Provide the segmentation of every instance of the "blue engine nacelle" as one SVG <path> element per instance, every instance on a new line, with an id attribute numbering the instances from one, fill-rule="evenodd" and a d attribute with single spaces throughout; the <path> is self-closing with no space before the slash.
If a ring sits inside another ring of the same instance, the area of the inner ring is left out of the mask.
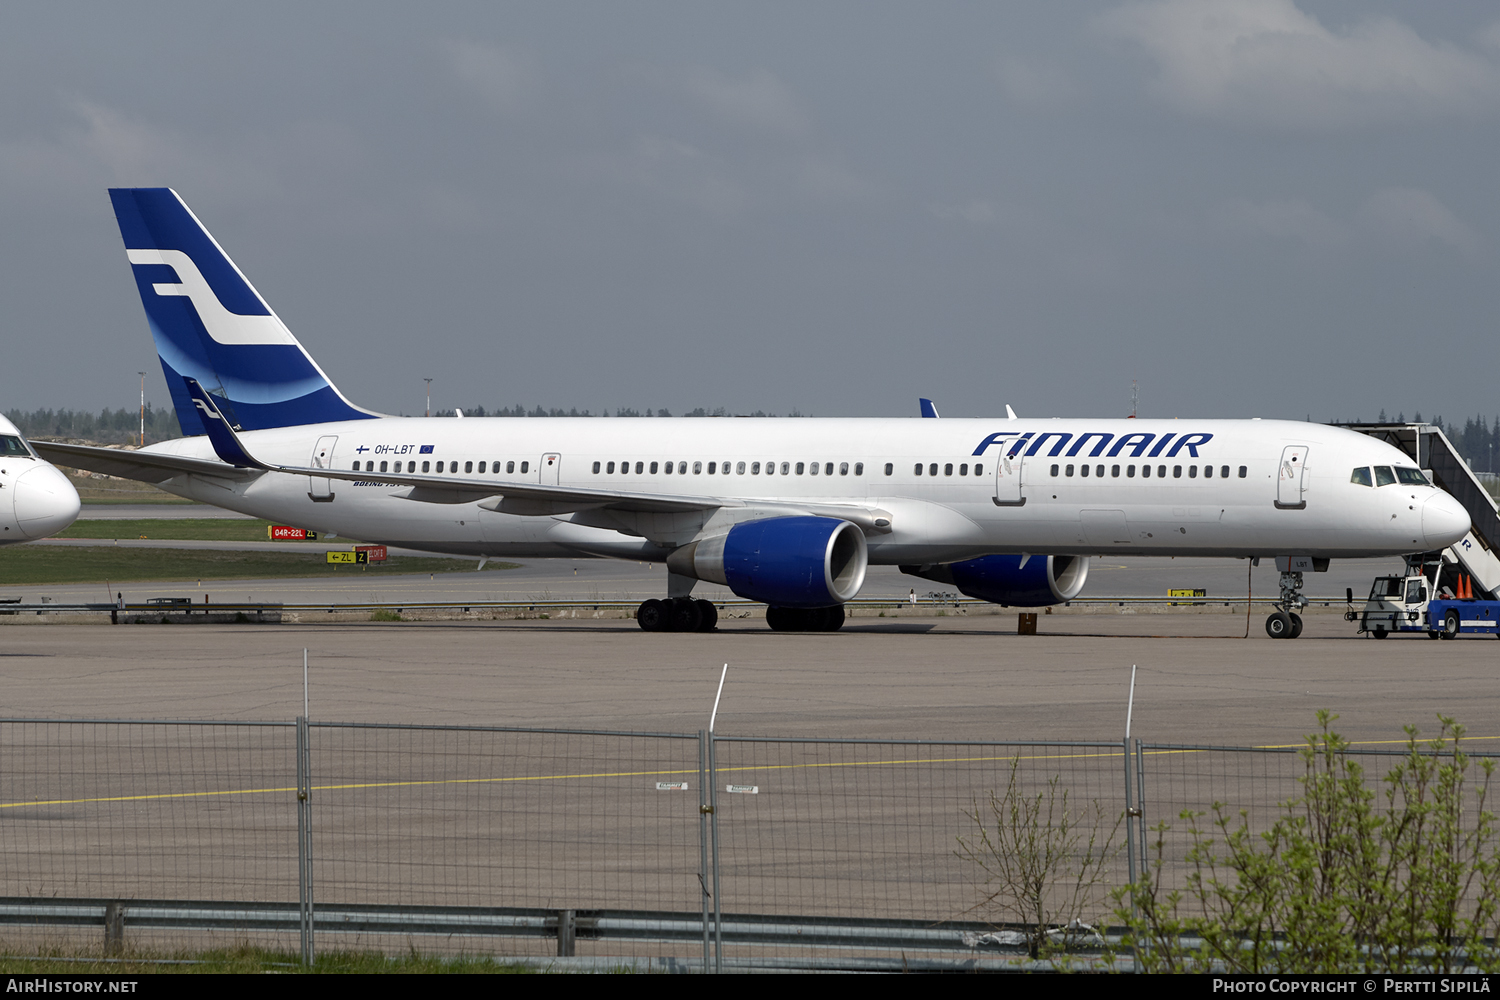
<path id="1" fill-rule="evenodd" d="M 829 517 L 796 516 L 761 519 L 738 524 L 726 533 L 699 540 L 674 551 L 666 561 L 672 573 L 728 586 L 737 596 L 776 606 L 814 608 L 843 604 L 860 592 L 867 570 L 867 547 L 863 532 L 851 522 Z"/>
<path id="2" fill-rule="evenodd" d="M 1018 607 L 1033 607 L 1057 604 L 1073 599 L 1081 592 L 1088 576 L 1088 559 L 1081 556 L 1035 556 L 1025 557 L 1014 555 L 992 555 L 956 563 L 899 567 L 903 573 L 955 586 L 966 596 L 994 603 Z"/>

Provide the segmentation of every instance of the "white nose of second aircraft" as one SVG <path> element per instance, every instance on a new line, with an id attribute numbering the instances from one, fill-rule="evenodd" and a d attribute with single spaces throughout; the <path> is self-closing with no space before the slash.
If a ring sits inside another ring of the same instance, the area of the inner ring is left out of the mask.
<path id="1" fill-rule="evenodd" d="M 49 465 L 40 465 L 19 475 L 14 485 L 14 512 L 19 529 L 29 539 L 37 539 L 49 536 L 65 529 L 76 519 L 81 509 L 80 498 L 70 481 L 57 469 Z"/>
<path id="2" fill-rule="evenodd" d="M 1463 539 L 1470 531 L 1471 519 L 1467 512 L 1457 500 L 1445 492 L 1437 492 L 1424 503 L 1421 513 L 1421 522 L 1424 539 L 1429 550 L 1437 550 L 1454 544 Z"/>

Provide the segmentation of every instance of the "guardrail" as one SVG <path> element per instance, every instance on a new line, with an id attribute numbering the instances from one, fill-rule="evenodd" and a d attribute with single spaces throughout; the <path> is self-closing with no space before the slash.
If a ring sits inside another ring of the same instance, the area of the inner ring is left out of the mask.
<path id="1" fill-rule="evenodd" d="M 950 953 L 968 968 L 977 958 L 986 966 L 1010 968 L 1028 957 L 1028 929 L 1001 927 L 982 921 L 926 922 L 900 919 L 815 917 L 798 915 L 724 914 L 717 925 L 689 912 L 503 907 L 456 907 L 405 905 L 319 905 L 312 914 L 316 934 L 415 935 L 554 939 L 558 958 L 575 957 L 577 941 L 652 941 L 699 945 L 716 930 L 724 944 Z M 123 951 L 128 929 L 298 933 L 302 923 L 299 903 L 129 899 L 0 897 L 0 926 L 100 927 L 107 955 Z M 845 957 L 833 959 L 773 959 L 781 967 L 851 968 L 902 967 L 903 960 Z M 1069 956 L 1075 961 L 1100 956 L 1103 948 L 1120 943 L 1120 929 L 1111 928 Z M 701 960 L 678 958 L 682 971 L 702 971 Z M 927 959 L 926 968 L 953 968 L 953 960 Z M 747 967 L 759 967 L 763 960 L 740 960 Z M 632 962 L 624 959 L 599 959 L 609 963 Z"/>
<path id="2" fill-rule="evenodd" d="M 565 600 L 314 603 L 270 603 L 220 602 L 188 604 L 112 603 L 0 603 L 0 615 L 78 613 L 178 615 L 283 613 L 405 611 L 482 611 L 486 610 L 539 611 L 570 609 L 609 610 L 635 610 L 641 602 L 581 599 Z M 1105 596 L 1075 599 L 1056 605 L 1062 607 L 1167 605 L 1177 607 L 1245 607 L 1247 599 L 1138 596 Z M 875 610 L 911 610 L 965 608 L 996 608 L 1025 611 L 1029 609 L 966 598 L 946 601 L 863 598 L 847 601 L 845 608 Z M 764 603 L 738 599 L 712 601 L 719 609 L 762 608 Z M 1309 597 L 1308 606 L 1348 605 L 1343 597 Z M 1249 602 L 1253 606 L 1273 607 L 1278 601 L 1273 597 L 1252 597 Z"/>

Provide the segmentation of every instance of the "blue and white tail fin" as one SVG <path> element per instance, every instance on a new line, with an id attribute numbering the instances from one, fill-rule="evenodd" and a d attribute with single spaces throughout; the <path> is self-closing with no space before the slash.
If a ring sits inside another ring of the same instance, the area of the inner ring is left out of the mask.
<path id="1" fill-rule="evenodd" d="M 380 416 L 352 405 L 336 388 L 180 198 L 169 188 L 110 189 L 117 219 L 183 433 L 187 435 L 205 434 L 203 421 L 184 380 L 190 377 L 215 397 L 219 409 L 237 429 L 252 430 Z"/>

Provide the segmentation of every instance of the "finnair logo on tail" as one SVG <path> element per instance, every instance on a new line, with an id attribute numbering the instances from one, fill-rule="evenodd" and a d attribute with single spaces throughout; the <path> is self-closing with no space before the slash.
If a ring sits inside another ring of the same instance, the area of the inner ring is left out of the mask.
<path id="1" fill-rule="evenodd" d="M 225 345 L 296 345 L 296 340 L 276 315 L 244 315 L 228 312 L 190 257 L 184 252 L 175 250 L 131 249 L 126 251 L 131 264 L 169 265 L 178 273 L 180 283 L 157 283 L 152 286 L 158 296 L 188 296 L 209 335 L 215 342 Z"/>

